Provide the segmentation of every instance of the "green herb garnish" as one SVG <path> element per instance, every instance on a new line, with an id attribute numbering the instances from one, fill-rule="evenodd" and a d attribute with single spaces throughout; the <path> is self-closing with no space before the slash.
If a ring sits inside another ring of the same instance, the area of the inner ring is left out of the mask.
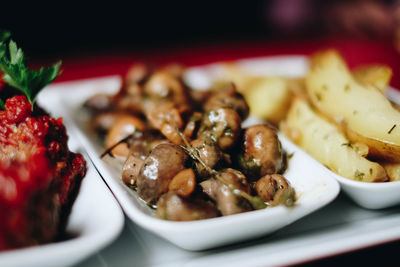
<path id="1" fill-rule="evenodd" d="M 365 175 L 363 172 L 361 172 L 357 169 L 354 174 L 354 177 L 359 180 L 363 180 Z"/>
<path id="2" fill-rule="evenodd" d="M 345 143 L 342 143 L 341 146 L 347 146 L 345 147 L 353 148 L 351 143 L 349 142 Z"/>
<path id="3" fill-rule="evenodd" d="M 57 78 L 61 72 L 60 69 L 61 61 L 60 61 L 49 67 L 42 67 L 38 70 L 29 69 L 25 64 L 25 59 L 23 51 L 21 50 L 13 40 L 7 41 L 10 36 L 10 33 L 6 31 L 0 31 L 0 72 L 4 73 L 3 80 L 6 83 L 24 93 L 30 103 L 33 104 L 39 92 L 47 85 Z"/>
<path id="4" fill-rule="evenodd" d="M 394 124 L 391 129 L 386 133 L 390 134 L 391 134 L 391 133 L 394 129 L 396 126 L 396 124 Z"/>

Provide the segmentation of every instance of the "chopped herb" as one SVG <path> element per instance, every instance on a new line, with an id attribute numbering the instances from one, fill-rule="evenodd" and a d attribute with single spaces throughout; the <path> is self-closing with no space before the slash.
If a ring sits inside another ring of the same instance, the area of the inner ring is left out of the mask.
<path id="1" fill-rule="evenodd" d="M 350 85 L 348 84 L 346 84 L 344 88 L 345 93 L 346 92 L 350 91 Z"/>
<path id="2" fill-rule="evenodd" d="M 204 146 L 207 144 L 203 144 L 194 148 L 198 149 L 196 150 L 200 150 L 206 147 Z"/>
<path id="3" fill-rule="evenodd" d="M 356 111 L 355 109 L 353 112 L 353 115 L 357 115 L 358 113 L 357 109 Z"/>
<path id="4" fill-rule="evenodd" d="M 215 144 L 215 140 L 214 142 L 212 137 L 214 136 L 209 136 L 212 138 L 207 138 L 204 140 L 204 144 L 209 146 L 213 146 Z"/>
<path id="5" fill-rule="evenodd" d="M 234 136 L 232 128 L 230 126 L 226 126 L 224 130 L 224 134 L 225 136 L 229 136 L 233 137 Z"/>
<path id="6" fill-rule="evenodd" d="M 391 129 L 386 133 L 390 134 L 391 134 L 391 133 L 394 129 L 396 126 L 396 124 L 394 124 Z"/>
<path id="7" fill-rule="evenodd" d="M 365 175 L 363 172 L 361 172 L 357 169 L 354 174 L 354 177 L 359 180 L 363 180 Z"/>
<path id="8" fill-rule="evenodd" d="M 2 99 L 0 99 L 0 109 L 4 109 L 3 110 L 5 109 L 5 105 Z"/>
<path id="9" fill-rule="evenodd" d="M 326 140 L 328 139 L 329 135 L 330 134 L 327 134 L 323 136 L 323 139 Z"/>
<path id="10" fill-rule="evenodd" d="M 261 169 L 257 162 L 255 161 L 253 155 L 248 158 L 247 158 L 244 153 L 239 155 L 238 159 L 238 163 L 242 172 L 246 175 L 247 179 L 251 182 L 256 182 L 260 177 L 260 173 Z"/>
<path id="11" fill-rule="evenodd" d="M 346 146 L 350 148 L 353 148 L 351 143 L 349 142 L 341 144 L 341 146 Z"/>
<path id="12" fill-rule="evenodd" d="M 322 84 L 322 89 L 325 91 L 329 90 L 328 89 L 328 87 L 325 83 L 323 86 Z"/>
<path id="13" fill-rule="evenodd" d="M 315 95 L 318 101 L 322 101 L 322 95 L 321 94 L 317 92 L 316 94 L 315 92 Z"/>
<path id="14" fill-rule="evenodd" d="M 287 155 L 288 160 L 289 159 L 290 159 L 294 156 L 294 152 L 293 152 Z"/>
<path id="15" fill-rule="evenodd" d="M 202 119 L 201 115 L 197 114 L 195 114 L 191 116 L 189 120 L 189 121 L 196 122 Z"/>

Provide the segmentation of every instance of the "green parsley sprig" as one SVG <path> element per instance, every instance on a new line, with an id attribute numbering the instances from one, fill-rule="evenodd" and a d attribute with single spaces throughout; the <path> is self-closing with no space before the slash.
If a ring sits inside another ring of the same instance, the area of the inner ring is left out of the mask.
<path id="1" fill-rule="evenodd" d="M 0 72 L 4 73 L 3 81 L 24 93 L 28 100 L 32 104 L 32 108 L 35 100 L 40 91 L 47 85 L 57 78 L 61 71 L 60 72 L 61 60 L 49 67 L 42 67 L 38 70 L 28 68 L 25 64 L 25 59 L 23 51 L 22 51 L 13 40 L 6 41 L 10 38 L 10 33 L 6 31 L 0 31 Z M 5 107 L 1 100 L 0 107 Z"/>

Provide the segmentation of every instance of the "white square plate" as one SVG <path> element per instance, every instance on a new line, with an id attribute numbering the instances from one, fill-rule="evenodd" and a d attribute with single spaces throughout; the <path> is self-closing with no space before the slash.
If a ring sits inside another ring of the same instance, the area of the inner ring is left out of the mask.
<path id="1" fill-rule="evenodd" d="M 60 109 L 63 109 L 64 119 L 69 122 L 80 141 L 88 153 L 96 167 L 118 200 L 128 217 L 137 224 L 181 247 L 190 250 L 201 250 L 239 241 L 262 236 L 277 230 L 299 219 L 331 202 L 337 195 L 339 191 L 339 185 L 331 176 L 327 170 L 281 135 L 280 136 L 283 147 L 288 153 L 293 155 L 289 161 L 289 166 L 285 174 L 295 189 L 298 197 L 295 207 L 289 208 L 281 206 L 211 219 L 187 222 L 175 222 L 162 220 L 154 217 L 154 212 L 142 201 L 137 197 L 136 192 L 124 185 L 120 178 L 121 174 L 122 162 L 109 157 L 102 159 L 98 156 L 105 150 L 97 140 L 95 133 L 90 130 L 88 115 L 81 109 L 82 105 L 87 98 L 96 93 L 105 92 L 112 94 L 116 92 L 120 86 L 121 80 L 117 77 L 111 77 L 77 82 L 65 83 L 54 87 L 52 91 L 61 99 Z"/>

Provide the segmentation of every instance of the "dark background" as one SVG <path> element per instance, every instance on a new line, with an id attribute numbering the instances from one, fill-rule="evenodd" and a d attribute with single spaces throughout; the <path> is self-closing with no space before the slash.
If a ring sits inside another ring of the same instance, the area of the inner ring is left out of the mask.
<path id="1" fill-rule="evenodd" d="M 390 39 L 393 32 L 394 7 L 398 1 L 352 1 L 284 0 L 266 1 L 187 1 L 183 2 L 161 1 L 107 1 L 102 4 L 98 2 L 91 4 L 84 2 L 54 1 L 50 4 L 39 4 L 37 0 L 29 4 L 18 1 L 1 3 L 0 28 L 7 29 L 12 32 L 13 39 L 22 45 L 27 54 L 34 58 L 53 57 L 121 50 L 125 51 L 162 49 L 214 43 L 247 42 L 277 40 L 294 41 L 336 35 L 352 38 Z"/>
<path id="2" fill-rule="evenodd" d="M 296 0 L 277 0 L 273 1 L 187 1 L 183 2 L 161 1 L 107 1 L 103 4 L 97 3 L 91 5 L 84 1 L 78 2 L 54 1 L 49 5 L 34 3 L 29 4 L 14 1 L 1 4 L 0 27 L 12 31 L 13 37 L 33 57 L 53 57 L 58 55 L 81 54 L 113 50 L 161 49 L 207 43 L 252 42 L 259 40 L 278 40 L 282 39 L 292 41 L 333 35 L 340 35 L 352 38 L 387 38 L 388 29 L 392 15 L 380 16 L 377 7 L 353 7 L 359 5 L 367 6 L 365 2 L 370 2 L 382 9 L 387 8 L 382 12 L 389 12 L 396 1 L 338 1 Z M 352 18 L 353 27 L 348 25 L 348 17 Z"/>
<path id="3" fill-rule="evenodd" d="M 0 19 L 0 27 L 11 31 L 13 39 L 22 44 L 28 54 L 36 56 L 49 56 L 90 53 L 101 51 L 118 49 L 127 50 L 156 49 L 202 43 L 261 38 L 265 38 L 268 34 L 267 26 L 263 21 L 263 9 L 266 3 L 261 1 L 236 2 L 205 2 L 201 1 L 195 2 L 190 1 L 179 3 L 171 3 L 167 1 L 149 1 L 133 2 L 128 5 L 121 2 L 107 1 L 107 5 L 100 6 L 96 5 L 57 4 L 51 11 L 34 6 L 18 9 L 18 18 L 14 12 L 2 12 Z M 16 4 L 12 4 L 6 9 L 10 10 L 17 9 Z"/>

